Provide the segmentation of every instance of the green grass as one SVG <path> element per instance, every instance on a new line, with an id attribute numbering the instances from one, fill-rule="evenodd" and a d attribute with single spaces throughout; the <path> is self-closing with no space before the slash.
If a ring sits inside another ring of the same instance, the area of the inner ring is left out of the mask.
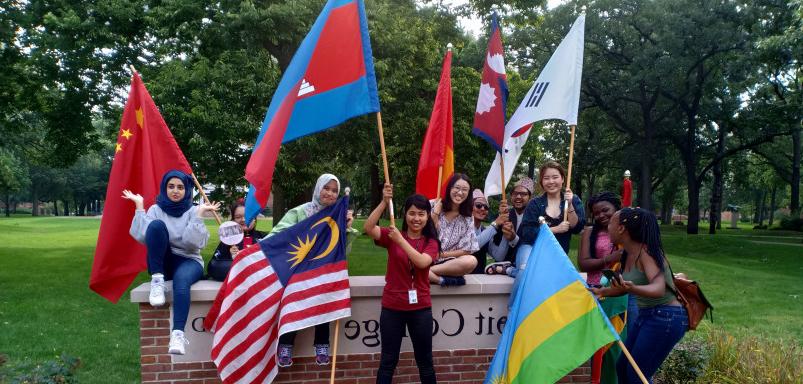
<path id="1" fill-rule="evenodd" d="M 139 381 L 138 328 L 137 306 L 131 303 L 127 294 L 115 305 L 89 290 L 88 283 L 99 223 L 97 218 L 43 218 L 15 217 L 0 219 L 0 324 L 0 354 L 8 354 L 11 365 L 22 361 L 41 361 L 53 359 L 63 353 L 81 358 L 83 365 L 77 372 L 81 383 L 130 383 Z M 803 345 L 803 330 L 799 320 L 803 312 L 803 246 L 803 234 L 773 230 L 763 231 L 748 229 L 723 231 L 717 236 L 702 235 L 686 236 L 683 227 L 663 226 L 665 247 L 676 271 L 682 271 L 698 281 L 715 307 L 715 323 L 710 327 L 706 321 L 701 333 L 711 327 L 739 335 L 754 335 Z M 350 273 L 354 275 L 384 275 L 386 263 L 386 251 L 373 245 L 367 237 L 362 236 L 356 240 L 349 258 Z M 203 255 L 208 259 L 217 241 L 215 222 L 207 221 L 213 238 Z M 265 231 L 271 226 L 266 220 L 258 225 Z M 148 279 L 143 273 L 133 286 Z M 785 244 L 764 244 L 755 241 L 771 241 Z M 576 258 L 576 236 L 571 256 Z M 362 222 L 354 224 L 361 229 Z"/>

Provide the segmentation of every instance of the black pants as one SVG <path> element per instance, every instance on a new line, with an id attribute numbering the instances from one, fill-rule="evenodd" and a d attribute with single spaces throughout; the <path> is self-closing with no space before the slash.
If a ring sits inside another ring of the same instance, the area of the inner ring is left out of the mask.
<path id="1" fill-rule="evenodd" d="M 433 325 L 431 308 L 409 311 L 398 311 L 382 307 L 380 318 L 381 352 L 381 358 L 376 380 L 376 384 L 390 384 L 399 359 L 401 344 L 406 328 L 412 342 L 416 362 L 419 369 L 420 382 L 424 384 L 436 384 L 436 377 L 433 364 L 432 345 L 432 329 Z"/>
<path id="2" fill-rule="evenodd" d="M 329 323 L 323 323 L 315 326 L 314 344 L 329 344 L 329 338 L 330 334 L 329 327 Z M 294 332 L 289 332 L 280 336 L 279 340 L 279 344 L 285 344 L 294 345 L 294 342 L 297 331 L 292 331 Z"/>

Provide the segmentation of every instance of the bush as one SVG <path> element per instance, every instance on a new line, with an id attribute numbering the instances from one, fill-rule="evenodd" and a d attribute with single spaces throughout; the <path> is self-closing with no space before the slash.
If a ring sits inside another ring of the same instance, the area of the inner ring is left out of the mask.
<path id="1" fill-rule="evenodd" d="M 17 384 L 64 384 L 77 382 L 74 376 L 75 372 L 80 366 L 80 359 L 63 354 L 58 359 L 46 361 L 42 363 L 29 362 L 13 365 L 5 365 L 8 360 L 7 356 L 0 355 L 0 383 Z"/>
<path id="2" fill-rule="evenodd" d="M 803 231 L 803 218 L 798 217 L 798 218 L 787 217 L 780 220 L 780 225 L 781 229 L 797 231 Z"/>
<path id="3" fill-rule="evenodd" d="M 697 379 L 703 375 L 708 358 L 709 352 L 704 340 L 697 338 L 693 338 L 688 335 L 679 344 L 678 343 L 653 377 L 655 384 L 679 384 L 694 383 Z"/>
<path id="4" fill-rule="evenodd" d="M 753 337 L 737 339 L 732 336 L 720 331 L 712 331 L 708 338 L 708 346 L 710 353 L 704 375 L 698 379 L 697 383 L 770 384 L 798 384 L 803 383 L 800 373 L 803 369 L 803 351 L 800 346 L 792 342 L 787 343 L 763 340 Z"/>

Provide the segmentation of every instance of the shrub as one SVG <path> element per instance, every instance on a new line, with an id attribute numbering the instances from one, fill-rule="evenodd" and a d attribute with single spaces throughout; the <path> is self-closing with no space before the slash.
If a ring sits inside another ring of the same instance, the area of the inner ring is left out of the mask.
<path id="1" fill-rule="evenodd" d="M 9 360 L 6 356 L 0 355 L 0 383 L 17 384 L 58 384 L 77 383 L 74 375 L 76 370 L 80 367 L 80 359 L 63 354 L 57 359 L 38 363 L 36 362 L 29 362 L 18 364 L 3 364 Z"/>
<path id="2" fill-rule="evenodd" d="M 708 343 L 710 354 L 704 375 L 698 379 L 697 383 L 758 384 L 798 384 L 803 383 L 800 373 L 803 369 L 803 351 L 800 346 L 794 343 L 762 340 L 754 337 L 748 337 L 739 339 L 720 331 L 713 331 L 709 334 Z"/>
<path id="3" fill-rule="evenodd" d="M 780 220 L 780 225 L 781 229 L 797 231 L 803 231 L 803 218 L 797 218 L 787 217 Z"/>
<path id="4" fill-rule="evenodd" d="M 678 343 L 653 377 L 655 384 L 680 384 L 693 383 L 703 374 L 708 358 L 709 352 L 704 340 L 692 336 L 688 334 L 679 344 Z"/>

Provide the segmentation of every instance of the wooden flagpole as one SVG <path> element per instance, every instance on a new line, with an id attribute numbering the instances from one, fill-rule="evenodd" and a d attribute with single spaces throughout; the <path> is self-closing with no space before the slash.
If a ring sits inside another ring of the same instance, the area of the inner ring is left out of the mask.
<path id="1" fill-rule="evenodd" d="M 337 353 L 339 333 L 339 326 L 340 322 L 338 318 L 335 324 L 334 344 L 333 348 L 332 357 L 332 364 L 330 378 L 330 384 L 334 384 L 335 380 L 336 365 L 337 357 Z"/>
<path id="2" fill-rule="evenodd" d="M 501 191 L 501 201 L 502 203 L 506 203 L 505 182 L 504 156 L 503 152 L 500 152 L 500 163 Z"/>
<path id="3" fill-rule="evenodd" d="M 387 157 L 384 140 L 383 128 L 381 116 L 381 112 L 377 112 L 377 119 L 381 152 L 383 163 L 383 167 L 385 179 L 385 184 L 390 184 L 389 171 Z M 389 210 L 390 220 L 391 226 L 395 226 L 394 209 L 392 199 L 389 205 Z"/>
<path id="4" fill-rule="evenodd" d="M 211 201 L 209 199 L 206 195 L 197 178 L 193 172 L 191 172 L 191 176 L 195 185 L 196 189 L 198 190 L 202 197 L 205 202 L 206 203 L 211 205 Z M 217 212 L 213 210 L 213 213 L 218 225 L 219 225 L 223 222 Z M 129 65 L 129 67 L 133 73 L 138 73 L 133 65 Z"/>
<path id="5" fill-rule="evenodd" d="M 568 167 L 567 173 L 566 188 L 570 189 L 572 175 L 573 155 L 574 147 L 575 131 L 576 125 L 571 125 L 570 147 Z M 567 200 L 564 205 L 564 221 L 568 221 L 569 206 L 570 202 Z"/>

